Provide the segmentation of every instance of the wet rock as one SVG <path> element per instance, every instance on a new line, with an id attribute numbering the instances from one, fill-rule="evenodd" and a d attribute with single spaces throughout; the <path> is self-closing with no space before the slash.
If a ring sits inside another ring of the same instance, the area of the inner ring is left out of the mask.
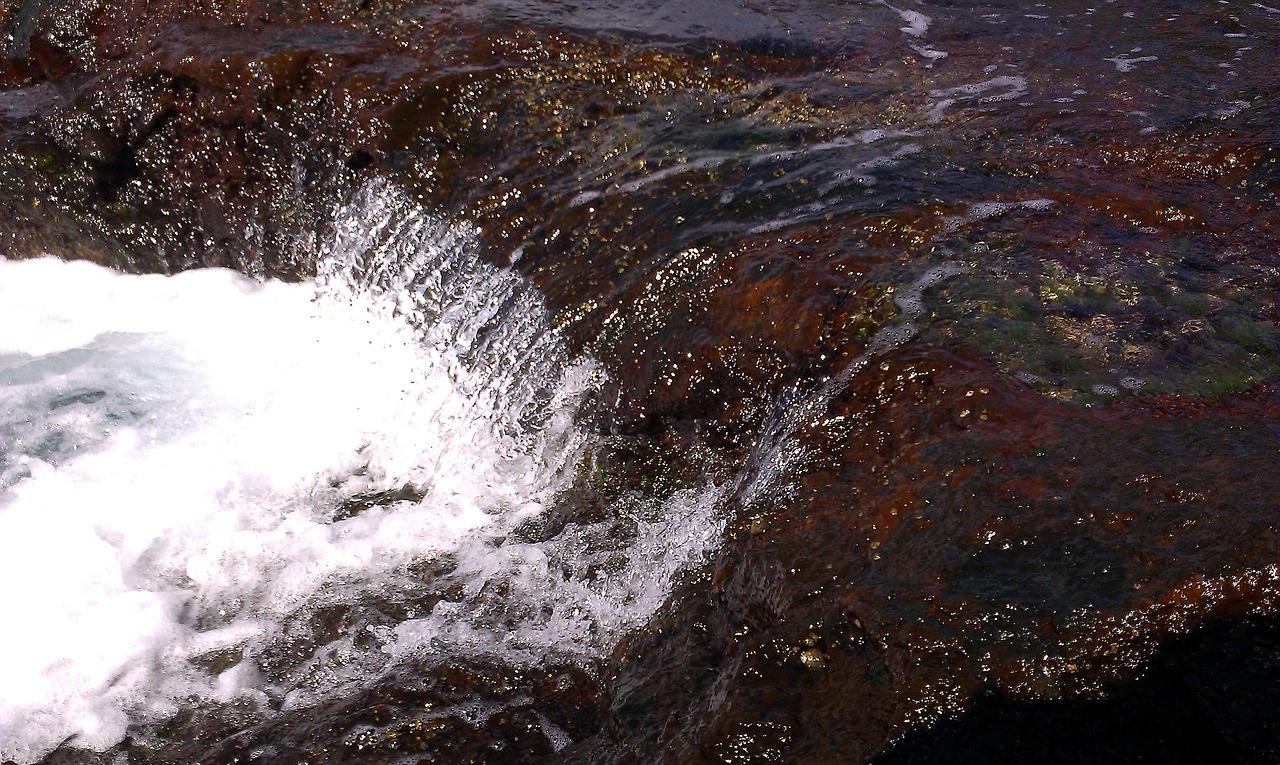
<path id="1" fill-rule="evenodd" d="M 1116 30 L 1102 41 L 1081 2 L 1030 15 L 1011 3 L 931 7 L 933 37 L 920 41 L 888 5 L 832 17 L 825 7 L 783 36 L 756 7 L 741 28 L 708 29 L 698 12 L 653 8 L 650 34 L 600 4 L 579 4 L 564 24 L 542 4 L 166 3 L 124 8 L 80 0 L 53 7 L 33 0 L 0 17 L 6 36 L 0 72 L 0 246 L 7 257 L 53 251 L 146 272 L 224 264 L 263 278 L 307 276 L 330 211 L 363 177 L 386 175 L 439 215 L 476 222 L 485 259 L 529 277 L 576 349 L 598 358 L 609 374 L 591 418 L 602 439 L 577 481 L 529 538 L 607 516 L 620 497 L 662 497 L 707 478 L 736 486 L 724 552 L 674 593 L 666 613 L 619 646 L 607 667 L 531 669 L 456 657 L 412 668 L 322 706 L 268 720 L 239 709 L 186 710 L 164 730 L 140 730 L 115 753 L 139 762 L 383 762 L 402 757 L 487 762 L 916 762 L 1002 756 L 992 742 L 1009 740 L 1018 756 L 1117 759 L 1154 748 L 1174 758 L 1210 751 L 1182 745 L 1182 729 L 1208 730 L 1223 761 L 1273 756 L 1272 725 L 1244 726 L 1273 702 L 1278 535 L 1272 462 L 1280 445 L 1277 163 L 1275 76 L 1266 66 L 1224 75 L 1226 10 L 1182 4 L 1167 27 L 1125 25 L 1119 6 L 1102 9 Z M 371 603 L 367 613 L 308 613 L 313 632 L 393 621 L 393 605 Z M 268 649 L 267 670 L 285 672 L 307 641 Z M 357 498 L 342 514 L 414 496 L 405 491 Z M 1251 20 L 1257 50 L 1275 49 L 1275 30 Z M 1166 711 L 1111 719 L 1137 701 Z M 46 762 L 93 761 L 68 747 Z M 1122 61 L 1118 50 L 1159 46 Z"/>
<path id="2" fill-rule="evenodd" d="M 1275 620 L 1249 618 L 1211 625 L 1189 637 L 1174 640 L 1155 657 L 1141 679 L 1109 688 L 1106 696 L 1097 700 L 1057 701 L 1018 701 L 998 693 L 981 694 L 966 714 L 943 721 L 933 729 L 912 734 L 875 763 L 1138 762 L 1153 758 L 1172 763 L 1224 762 L 1243 763 L 1269 762 L 1280 756 L 1280 733 L 1272 716 L 1259 713 L 1267 705 L 1274 704 L 1280 669 Z"/>
<path id="3" fill-rule="evenodd" d="M 620 654 L 616 695 L 687 698 L 685 705 L 647 722 L 656 740 L 640 759 L 678 751 L 669 761 L 700 762 L 758 725 L 781 726 L 788 733 L 780 757 L 789 762 L 866 761 L 906 733 L 968 708 L 968 699 L 988 687 L 1018 699 L 1098 698 L 1115 683 L 1138 676 L 1151 652 L 1169 637 L 1273 608 L 1278 591 L 1274 509 L 1260 456 L 1274 449 L 1274 393 L 1260 392 L 1216 413 L 1175 420 L 1121 406 L 1103 413 L 1050 403 L 972 361 L 920 349 L 884 366 L 832 406 L 861 412 L 862 425 L 832 433 L 815 431 L 817 464 L 802 472 L 785 510 L 769 515 L 765 532 L 751 534 L 746 518 L 720 561 L 712 592 L 685 600 L 676 621 L 702 628 L 657 633 Z M 662 657 L 693 653 L 707 678 L 693 686 Z M 803 674 L 809 631 L 819 636 L 825 664 L 820 675 Z M 747 745 L 742 758 L 766 758 L 768 744 Z M 1233 443 L 1232 457 L 1219 456 L 1222 444 Z"/>

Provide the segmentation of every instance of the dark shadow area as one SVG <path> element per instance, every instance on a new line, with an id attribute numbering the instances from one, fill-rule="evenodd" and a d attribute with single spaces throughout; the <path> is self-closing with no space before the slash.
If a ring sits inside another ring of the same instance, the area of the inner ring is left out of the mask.
<path id="1" fill-rule="evenodd" d="M 1171 643 L 1153 660 L 1140 680 L 1110 688 L 1106 699 L 1018 702 L 998 693 L 983 694 L 965 714 L 908 736 L 899 746 L 875 760 L 876 765 L 1045 764 L 1097 765 L 1155 763 L 1166 765 L 1200 763 L 1261 765 L 1280 762 L 1280 618 L 1251 619 L 1212 625 Z"/>

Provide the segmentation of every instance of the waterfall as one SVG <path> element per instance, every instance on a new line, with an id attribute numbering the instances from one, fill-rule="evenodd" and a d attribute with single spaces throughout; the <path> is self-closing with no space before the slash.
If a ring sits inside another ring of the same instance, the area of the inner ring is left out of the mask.
<path id="1" fill-rule="evenodd" d="M 541 533 L 538 521 L 589 462 L 594 437 L 579 415 L 604 374 L 591 359 L 571 356 L 536 291 L 523 278 L 479 261 L 473 228 L 433 217 L 392 186 L 375 181 L 334 212 L 332 235 L 319 247 L 317 278 L 300 284 L 259 283 L 227 270 L 201 270 L 170 277 L 124 275 L 84 262 L 0 260 L 0 510 L 0 608 L 12 633 L 0 662 L 0 760 L 34 763 L 62 742 L 101 751 L 190 705 L 239 705 L 261 720 L 376 681 L 399 665 L 455 655 L 488 657 L 510 664 L 594 660 L 661 606 L 677 573 L 719 544 L 721 488 L 710 484 L 660 499 L 627 495 L 598 522 L 569 523 L 555 534 Z M 433 714 L 474 714 L 465 704 Z"/>

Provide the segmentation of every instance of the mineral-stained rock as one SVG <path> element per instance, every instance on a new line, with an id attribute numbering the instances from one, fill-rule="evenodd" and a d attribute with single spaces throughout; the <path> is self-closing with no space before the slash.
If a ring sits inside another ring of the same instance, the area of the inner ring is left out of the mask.
<path id="1" fill-rule="evenodd" d="M 932 8 L 930 39 L 890 5 L 818 10 L 783 36 L 762 6 L 720 29 L 690 10 L 656 4 L 649 30 L 603 3 L 583 3 L 561 24 L 543 3 L 119 3 L 26 1 L 4 12 L 0 88 L 0 255 L 52 252 L 149 272 L 224 264 L 263 278 L 308 276 L 331 209 L 366 176 L 386 175 L 434 212 L 476 223 L 485 258 L 531 279 L 576 349 L 599 358 L 610 376 L 594 416 L 604 445 L 537 534 L 606 514 L 618 496 L 667 494 L 709 476 L 735 488 L 724 550 L 675 592 L 665 612 L 598 666 L 526 668 L 458 657 L 413 668 L 325 706 L 266 720 L 245 709 L 190 710 L 161 730 L 142 729 L 100 762 L 425 762 L 790 762 L 1136 761 L 1152 750 L 1174 762 L 1274 760 L 1276 692 L 1280 419 L 1280 220 L 1276 212 L 1280 129 L 1274 66 L 1233 69 L 1222 31 L 1245 23 L 1224 7 L 1185 3 L 1160 27 L 1118 26 L 1102 41 L 1084 3 L 1060 3 L 1052 18 L 1001 2 Z M 1257 51 L 1278 47 L 1260 4 L 1246 13 Z M 1213 748 L 1181 747 L 1184 726 L 1214 731 Z M 70 743 L 45 762 L 93 762 Z M 472 717 L 435 714 L 457 704 L 480 704 Z M 1097 749 L 1084 741 L 1083 726 L 1099 726 Z M 1115 711 L 1148 703 L 1168 714 Z"/>
<path id="2" fill-rule="evenodd" d="M 687 596 L 670 626 L 635 640 L 619 655 L 614 706 L 628 739 L 654 739 L 640 761 L 677 751 L 676 761 L 765 756 L 773 749 L 787 762 L 865 761 L 910 730 L 962 711 L 974 694 L 988 688 L 1015 699 L 1101 698 L 1117 679 L 1139 677 L 1145 661 L 1163 640 L 1203 625 L 1272 611 L 1278 594 L 1274 477 L 1246 455 L 1272 453 L 1279 445 L 1273 424 L 1280 399 L 1268 388 L 1206 411 L 1170 416 L 1159 402 L 1084 410 L 1047 401 L 1024 386 L 962 356 L 921 349 L 886 363 L 833 403 L 826 422 L 851 421 L 806 433 L 815 454 L 786 510 L 742 519 L 718 566 L 710 592 Z M 674 688 L 685 688 L 687 706 L 636 716 L 629 712 L 642 699 L 670 698 Z M 804 656 L 817 648 L 823 665 L 815 672 Z"/>

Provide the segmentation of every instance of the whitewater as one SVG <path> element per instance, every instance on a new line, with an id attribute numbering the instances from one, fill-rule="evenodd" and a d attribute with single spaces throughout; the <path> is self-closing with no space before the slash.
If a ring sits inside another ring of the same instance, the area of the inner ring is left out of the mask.
<path id="1" fill-rule="evenodd" d="M 473 229 L 435 219 L 385 183 L 373 183 L 334 213 L 333 232 L 317 244 L 318 277 L 301 283 L 259 282 L 228 270 L 206 269 L 171 276 L 127 275 L 92 264 L 48 258 L 0 262 L 0 582 L 0 607 L 7 624 L 0 641 L 0 759 L 33 764 L 62 743 L 102 751 L 193 705 L 237 704 L 263 720 L 376 680 L 400 664 L 458 654 L 534 665 L 552 656 L 587 663 L 659 609 L 679 572 L 704 559 L 720 540 L 723 490 L 711 484 L 663 498 L 629 497 L 603 521 L 540 535 L 539 520 L 589 461 L 595 435 L 581 424 L 583 407 L 603 381 L 597 364 L 569 353 L 538 294 L 523 278 L 479 261 Z M 337 635 L 316 626 L 336 609 L 348 615 Z"/>

